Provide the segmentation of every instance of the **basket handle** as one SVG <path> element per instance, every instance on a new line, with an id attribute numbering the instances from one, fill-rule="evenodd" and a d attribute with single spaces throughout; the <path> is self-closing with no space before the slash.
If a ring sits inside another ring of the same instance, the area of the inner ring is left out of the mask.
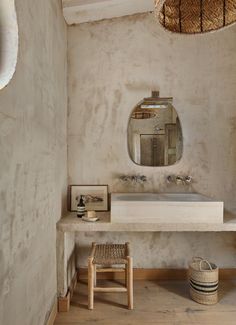
<path id="1" fill-rule="evenodd" d="M 197 256 L 195 257 L 193 257 L 192 260 L 194 262 L 205 260 L 201 257 Z"/>
<path id="2" fill-rule="evenodd" d="M 208 265 L 210 270 L 212 271 L 212 267 L 209 261 L 204 259 L 201 259 L 199 266 L 200 267 L 200 271 L 202 271 L 202 262 L 206 262 Z"/>

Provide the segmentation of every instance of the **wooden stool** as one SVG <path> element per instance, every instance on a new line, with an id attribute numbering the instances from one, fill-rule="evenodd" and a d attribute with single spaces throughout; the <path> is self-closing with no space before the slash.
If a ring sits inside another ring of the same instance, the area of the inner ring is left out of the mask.
<path id="1" fill-rule="evenodd" d="M 130 250 L 129 243 L 121 244 L 100 244 L 92 243 L 92 249 L 90 257 L 88 259 L 88 309 L 93 309 L 94 305 L 94 292 L 127 292 L 128 298 L 128 309 L 133 309 L 133 276 L 132 257 L 130 257 Z M 117 287 L 96 287 L 96 272 L 125 272 L 125 286 Z M 113 265 L 123 265 L 125 266 L 122 268 L 113 268 Z M 100 268 L 96 268 L 99 264 Z"/>

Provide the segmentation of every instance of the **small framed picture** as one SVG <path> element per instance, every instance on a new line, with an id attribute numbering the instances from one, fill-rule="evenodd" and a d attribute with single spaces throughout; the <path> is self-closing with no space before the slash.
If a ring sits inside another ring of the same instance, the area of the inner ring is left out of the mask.
<path id="1" fill-rule="evenodd" d="M 85 209 L 88 210 L 103 211 L 107 211 L 108 209 L 108 185 L 71 185 L 70 188 L 70 210 L 73 211 L 77 211 L 77 205 L 79 201 L 81 196 L 82 196 L 85 204 Z"/>

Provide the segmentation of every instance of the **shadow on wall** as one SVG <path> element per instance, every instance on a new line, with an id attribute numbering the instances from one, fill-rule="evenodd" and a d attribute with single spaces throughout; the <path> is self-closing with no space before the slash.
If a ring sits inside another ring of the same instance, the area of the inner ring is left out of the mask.
<path id="1" fill-rule="evenodd" d="M 9 83 L 13 76 L 16 68 L 17 59 L 18 51 L 18 28 L 16 12 L 15 5 L 15 0 L 1 0 L 0 5 L 0 89 L 4 88 Z"/>

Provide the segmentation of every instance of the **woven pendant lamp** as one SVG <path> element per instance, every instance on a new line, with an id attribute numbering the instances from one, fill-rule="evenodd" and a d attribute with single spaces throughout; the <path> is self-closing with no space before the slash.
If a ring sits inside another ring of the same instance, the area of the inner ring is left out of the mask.
<path id="1" fill-rule="evenodd" d="M 236 0 L 155 0 L 155 15 L 162 26 L 169 31 L 177 33 L 190 34 L 203 33 L 217 30 L 230 25 L 236 22 Z"/>

